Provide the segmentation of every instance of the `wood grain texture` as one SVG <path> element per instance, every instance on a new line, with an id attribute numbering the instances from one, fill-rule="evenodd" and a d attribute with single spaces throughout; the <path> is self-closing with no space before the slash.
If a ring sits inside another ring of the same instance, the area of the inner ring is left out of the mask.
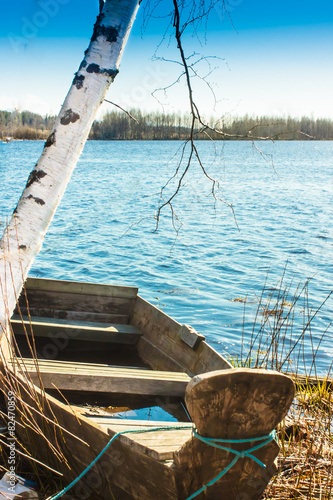
<path id="1" fill-rule="evenodd" d="M 157 347 L 151 342 L 142 336 L 141 337 L 137 345 L 137 348 L 141 358 L 146 364 L 151 366 L 155 369 L 161 369 L 169 371 L 173 371 L 184 372 L 186 371 L 185 367 L 180 363 L 176 362 L 173 358 Z"/>
<path id="2" fill-rule="evenodd" d="M 42 280 L 41 284 L 35 281 L 29 291 L 29 305 L 36 310 L 57 311 L 55 315 L 71 313 L 71 318 L 45 319 L 35 320 L 36 331 L 43 335 L 51 328 L 68 329 L 69 325 L 76 331 L 79 327 L 90 335 L 96 326 L 95 316 L 105 318 L 111 315 L 130 316 L 130 325 L 111 326 L 97 321 L 98 336 L 143 332 L 137 345 L 140 357 L 155 370 L 86 363 L 76 363 L 64 361 L 40 360 L 38 371 L 33 360 L 25 359 L 16 369 L 31 376 L 34 383 L 39 384 L 39 373 L 46 388 L 87 392 L 117 393 L 183 397 L 186 390 L 186 404 L 199 433 L 203 436 L 230 439 L 250 439 L 269 433 L 285 415 L 293 397 L 294 389 L 290 379 L 278 373 L 261 370 L 230 369 L 230 364 L 204 342 L 202 336 L 185 325 L 181 325 L 135 294 L 137 289 L 123 291 L 123 296 L 117 297 L 114 290 L 105 295 L 104 286 L 80 284 Z M 192 437 L 192 430 L 173 430 L 167 431 L 155 431 L 151 433 L 119 436 L 93 472 L 98 480 L 98 486 L 91 487 L 91 480 L 87 474 L 85 486 L 91 490 L 91 499 L 113 499 L 112 486 L 117 485 L 118 500 L 132 498 L 136 500 L 184 500 L 228 466 L 235 456 L 232 452 L 216 449 Z M 52 427 L 47 429 L 47 435 L 52 442 L 60 442 L 70 466 L 46 452 L 39 443 L 36 449 L 37 457 L 65 473 L 66 483 L 77 475 L 99 452 L 113 435 L 121 430 L 151 427 L 151 423 L 120 421 L 111 417 L 83 416 L 48 396 L 48 404 L 42 404 L 48 415 L 48 405 L 61 425 L 88 444 Z M 236 465 L 218 482 L 197 498 L 201 500 L 258 500 L 275 470 L 274 460 L 280 450 L 274 441 L 253 453 L 268 466 L 263 468 L 248 457 L 239 459 Z M 257 442 L 233 445 L 234 449 L 240 450 L 254 446 Z M 27 426 L 19 431 L 31 440 L 31 432 Z M 82 493 L 74 492 L 74 498 L 82 498 Z M 85 293 L 89 290 L 100 291 L 95 294 Z M 201 374 L 190 381 L 190 375 Z M 82 326 L 81 313 L 86 324 Z M 36 401 L 30 399 L 30 404 L 35 405 Z"/>
<path id="3" fill-rule="evenodd" d="M 98 284 L 81 282 L 58 280 L 53 280 L 49 279 L 28 277 L 25 283 L 25 287 L 27 291 L 34 290 L 59 292 L 60 293 L 70 293 L 97 296 L 102 296 L 122 298 L 136 298 L 138 289 L 137 287 L 131 287 L 112 285 Z"/>
<path id="4" fill-rule="evenodd" d="M 88 321 L 103 323 L 108 323 L 127 324 L 129 320 L 129 316 L 126 314 L 116 314 L 98 313 L 91 311 L 75 311 L 42 307 L 27 307 L 20 305 L 20 314 L 23 316 L 36 316 L 46 318 L 53 318 L 73 320 Z M 14 312 L 14 317 L 20 317 L 17 308 Z"/>
<path id="5" fill-rule="evenodd" d="M 129 315 L 134 308 L 135 298 L 129 298 L 101 296 L 91 296 L 86 294 L 72 293 L 65 293 L 53 291 L 27 290 L 28 303 L 31 308 L 35 308 L 65 310 L 89 312 L 94 312 L 106 314 L 122 314 Z M 20 296 L 19 305 L 23 307 L 27 306 L 25 294 Z"/>
<path id="6" fill-rule="evenodd" d="M 94 342 L 104 342 L 130 344 L 136 344 L 141 336 L 141 332 L 132 325 L 122 324 L 111 324 L 88 321 L 68 320 L 38 317 L 21 317 L 14 316 L 11 320 L 11 324 L 15 335 L 23 335 L 33 333 L 34 337 L 45 337 L 51 339 L 55 337 L 77 340 L 81 340 Z"/>
<path id="7" fill-rule="evenodd" d="M 87 474 L 81 482 L 70 491 L 74 498 L 83 498 L 91 500 L 109 500 L 113 497 L 114 485 L 120 489 L 116 500 L 132 498 L 136 500 L 156 500 L 162 491 L 164 500 L 175 500 L 177 494 L 174 475 L 167 462 L 160 462 L 144 454 L 138 452 L 122 440 L 116 439 L 97 463 Z M 56 457 L 48 449 L 46 442 L 41 438 L 35 439 L 30 428 L 18 425 L 17 432 L 33 456 L 64 474 L 62 485 L 67 485 L 81 473 L 84 468 L 90 464 L 110 440 L 110 436 L 91 420 L 74 412 L 67 406 L 49 396 L 47 405 L 40 389 L 34 388 L 47 416 L 60 422 L 72 435 L 65 432 L 52 425 L 47 425 L 36 411 L 32 410 L 35 419 L 41 427 L 46 437 L 59 445 L 67 461 Z M 29 397 L 29 384 L 22 378 L 22 386 L 27 388 L 25 399 L 32 407 L 36 409 L 36 398 Z M 26 420 L 21 414 L 19 402 L 18 401 L 17 416 L 19 422 L 24 424 Z M 61 484 L 59 478 L 58 488 Z"/>
<path id="8" fill-rule="evenodd" d="M 279 373 L 263 370 L 241 369 L 232 369 L 203 374 L 193 378 L 186 390 L 186 401 L 188 410 L 201 436 L 212 438 L 238 440 L 256 438 L 269 434 L 287 413 L 294 396 L 294 386 L 289 378 Z M 274 461 L 279 451 L 276 441 L 272 441 L 252 453 L 265 464 L 266 468 L 262 467 L 249 457 L 240 458 L 227 473 L 197 498 L 215 500 L 223 498 L 230 500 L 258 500 L 275 471 Z M 221 450 L 207 444 L 194 437 L 186 443 L 180 451 L 175 453 L 174 466 L 181 499 L 185 499 L 211 481 L 231 463 L 236 455 L 231 451 Z M 249 449 L 257 445 L 258 440 L 246 443 L 220 443 L 225 447 L 239 451 Z"/>
<path id="9" fill-rule="evenodd" d="M 169 430 L 152 431 L 145 433 L 129 434 L 118 437 L 132 449 L 134 449 L 139 453 L 149 456 L 159 461 L 172 460 L 175 452 L 180 450 L 185 443 L 191 438 L 192 433 L 192 429 L 172 429 L 181 425 L 192 426 L 188 423 L 152 422 L 136 421 L 126 422 L 113 419 L 109 419 L 109 422 L 102 422 L 102 418 L 92 419 L 112 436 L 119 432 L 130 430 L 140 430 L 163 427 L 167 427 Z"/>
<path id="10" fill-rule="evenodd" d="M 193 378 L 187 387 L 185 399 L 188 410 L 200 435 L 213 438 L 230 439 L 239 439 L 257 437 L 269 434 L 285 416 L 291 404 L 295 392 L 293 383 L 289 377 L 277 372 L 264 370 L 239 368 L 203 374 Z"/>
<path id="11" fill-rule="evenodd" d="M 221 369 L 226 369 L 232 366 L 219 354 L 205 342 L 201 342 L 196 350 L 187 345 L 179 336 L 181 325 L 145 300 L 138 296 L 135 305 L 133 315 L 130 320 L 130 323 L 136 326 L 142 332 L 143 336 L 138 343 L 138 352 L 143 359 L 155 369 L 164 369 L 163 356 L 156 359 L 154 356 L 149 356 L 145 351 L 146 345 L 145 340 L 148 341 L 177 364 L 182 366 L 184 370 L 190 375 Z M 171 363 L 168 361 L 168 369 L 172 369 L 170 367 Z"/>
<path id="12" fill-rule="evenodd" d="M 259 500 L 272 476 L 276 473 L 276 467 L 274 461 L 280 450 L 275 441 L 252 453 L 268 467 L 264 469 L 250 458 L 242 458 L 218 481 L 213 485 L 207 488 L 205 492 L 196 497 L 200 500 Z M 210 447 L 194 438 L 187 442 L 179 452 L 175 452 L 173 467 L 175 473 L 178 489 L 178 500 L 185 500 L 192 494 L 211 481 L 230 464 L 235 457 L 233 453 Z M 257 442 L 247 443 L 246 447 L 256 446 Z M 237 449 L 242 450 L 245 446 L 233 445 Z"/>
<path id="13" fill-rule="evenodd" d="M 45 389 L 57 388 L 60 390 L 75 390 L 95 392 L 151 395 L 162 396 L 184 396 L 186 387 L 190 379 L 185 373 L 155 371 L 151 370 L 114 367 L 107 365 L 79 363 L 73 363 L 62 361 L 58 361 L 40 360 L 37 367 L 34 361 L 30 359 L 24 359 L 19 366 L 20 371 L 27 371 L 35 384 L 39 385 L 39 378 L 40 376 Z"/>

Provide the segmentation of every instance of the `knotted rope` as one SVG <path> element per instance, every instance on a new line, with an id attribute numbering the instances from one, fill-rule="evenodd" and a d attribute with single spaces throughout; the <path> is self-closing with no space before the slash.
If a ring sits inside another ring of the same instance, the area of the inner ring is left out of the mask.
<path id="1" fill-rule="evenodd" d="M 268 435 L 256 438 L 233 440 L 210 438 L 203 437 L 199 435 L 192 425 L 187 425 L 185 426 L 179 426 L 157 427 L 146 429 L 134 429 L 125 431 L 121 431 L 115 434 L 104 448 L 99 454 L 83 472 L 65 488 L 54 496 L 48 497 L 48 500 L 56 500 L 61 497 L 71 489 L 96 463 L 107 450 L 118 436 L 133 433 L 142 433 L 158 431 L 180 430 L 185 429 L 192 429 L 195 437 L 206 444 L 232 453 L 236 455 L 232 462 L 212 480 L 186 499 L 191 500 L 197 496 L 215 483 L 235 465 L 239 458 L 250 458 L 260 465 L 261 467 L 266 468 L 266 465 L 253 455 L 252 453 L 269 443 L 276 438 L 276 431 L 274 430 Z M 254 442 L 256 441 L 263 441 L 263 442 L 246 450 L 238 451 L 228 447 L 223 446 L 218 443 L 234 444 Z"/>

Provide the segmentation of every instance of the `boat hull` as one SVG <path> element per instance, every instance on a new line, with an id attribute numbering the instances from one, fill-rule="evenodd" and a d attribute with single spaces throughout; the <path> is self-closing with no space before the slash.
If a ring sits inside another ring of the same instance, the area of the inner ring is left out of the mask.
<path id="1" fill-rule="evenodd" d="M 29 278 L 12 323 L 13 332 L 20 351 L 13 354 L 13 343 L 2 340 L 3 351 L 8 353 L 3 368 L 3 388 L 24 396 L 18 398 L 18 436 L 31 455 L 62 475 L 59 485 L 67 486 L 92 464 L 122 426 L 122 422 L 106 414 L 88 414 L 83 405 L 88 394 L 105 395 L 110 407 L 121 392 L 125 398 L 139 397 L 156 399 L 157 404 L 176 416 L 175 399 L 185 401 L 194 424 L 187 421 L 163 424 L 157 421 L 146 433 L 146 422 L 129 424 L 128 429 L 141 431 L 119 435 L 84 476 L 70 491 L 73 498 L 154 500 L 158 498 L 185 500 L 210 482 L 232 463 L 238 451 L 254 446 L 256 441 L 249 440 L 269 433 L 286 414 L 293 398 L 294 388 L 289 378 L 283 375 L 262 370 L 232 369 L 229 363 L 205 342 L 204 337 L 187 325 L 180 324 L 139 296 L 136 288 L 101 285 Z M 239 458 L 225 475 L 198 495 L 197 499 L 257 500 L 275 471 L 274 461 L 280 449 L 272 438 L 255 452 L 257 461 L 246 455 Z M 199 430 L 200 435 L 234 440 L 245 439 L 247 444 L 237 442 L 225 449 L 206 444 L 193 435 L 193 425 Z M 65 403 L 72 390 L 81 396 L 81 406 Z M 226 427 L 220 426 L 220 421 L 227 422 Z M 242 428 L 241 436 L 235 431 Z"/>

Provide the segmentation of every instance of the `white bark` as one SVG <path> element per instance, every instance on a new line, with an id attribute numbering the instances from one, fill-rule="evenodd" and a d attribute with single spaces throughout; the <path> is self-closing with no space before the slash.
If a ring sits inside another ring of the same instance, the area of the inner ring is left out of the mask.
<path id="1" fill-rule="evenodd" d="M 118 71 L 120 60 L 140 2 L 139 0 L 106 0 L 103 9 L 96 22 L 90 44 L 63 105 L 52 132 L 45 144 L 43 152 L 30 176 L 17 206 L 0 243 L 0 332 L 7 327 L 8 320 L 12 313 L 30 267 L 42 244 L 43 239 L 85 143 L 97 111 Z M 84 197 L 84 186 L 82 186 L 82 194 Z"/>

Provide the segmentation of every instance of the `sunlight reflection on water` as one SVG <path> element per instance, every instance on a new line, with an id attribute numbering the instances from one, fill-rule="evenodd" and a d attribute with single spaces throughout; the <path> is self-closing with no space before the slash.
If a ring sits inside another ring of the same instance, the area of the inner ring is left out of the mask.
<path id="1" fill-rule="evenodd" d="M 37 276 L 60 279 L 70 279 L 139 286 L 141 295 L 181 322 L 190 324 L 203 334 L 219 352 L 239 353 L 243 323 L 245 335 L 249 335 L 261 291 L 267 276 L 269 286 L 276 288 L 286 265 L 285 282 L 302 283 L 312 276 L 309 292 L 310 307 L 315 310 L 332 289 L 333 247 L 332 208 L 333 204 L 332 171 L 333 142 L 278 142 L 274 144 L 260 144 L 263 150 L 274 155 L 274 169 L 246 142 L 226 142 L 216 158 L 210 143 L 200 143 L 199 147 L 209 174 L 221 180 L 219 196 L 233 205 L 238 227 L 229 207 L 222 203 L 214 204 L 210 195 L 211 185 L 196 165 L 185 180 L 183 189 L 173 205 L 182 225 L 178 237 L 173 229 L 167 208 L 161 219 L 159 230 L 155 233 L 154 212 L 157 208 L 161 188 L 171 176 L 178 160 L 172 159 L 180 144 L 176 142 L 99 142 L 88 142 L 30 274 Z M 23 141 L 0 146 L 0 164 L 2 192 L 0 207 L 0 220 L 4 223 L 11 213 L 43 146 L 41 142 Z M 324 372 L 332 361 L 332 329 L 329 329 L 318 351 L 318 368 Z M 332 318 L 332 302 L 328 304 L 313 323 L 312 334 L 318 340 Z M 301 328 L 304 321 L 304 307 L 300 303 L 294 318 L 295 326 Z M 231 299 L 248 296 L 244 324 L 244 305 Z M 305 358 L 311 364 L 312 352 L 307 340 Z M 172 182 L 164 195 L 172 193 Z"/>

